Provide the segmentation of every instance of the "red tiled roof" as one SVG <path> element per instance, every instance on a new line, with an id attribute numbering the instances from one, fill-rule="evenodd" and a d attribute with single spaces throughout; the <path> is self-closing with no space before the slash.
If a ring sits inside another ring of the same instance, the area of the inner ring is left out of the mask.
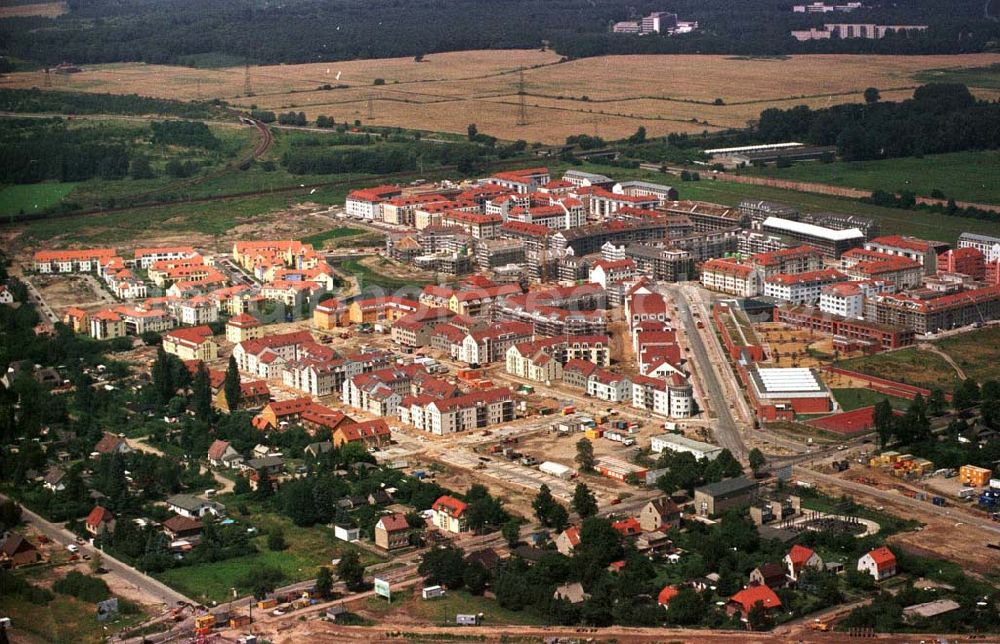
<path id="1" fill-rule="evenodd" d="M 763 584 L 759 586 L 751 586 L 740 591 L 731 597 L 730 601 L 740 604 L 743 612 L 748 613 L 759 601 L 767 609 L 780 607 L 782 605 L 780 600 L 773 590 Z"/>
<path id="2" fill-rule="evenodd" d="M 571 526 L 565 529 L 564 533 L 571 546 L 575 547 L 580 544 L 580 539 L 579 528 L 576 526 Z"/>
<path id="3" fill-rule="evenodd" d="M 791 562 L 794 566 L 801 566 L 806 564 L 815 553 L 812 549 L 798 544 L 795 544 L 790 550 L 788 555 Z"/>
<path id="4" fill-rule="evenodd" d="M 659 592 L 657 600 L 658 604 L 666 606 L 680 591 L 674 586 L 666 586 Z"/>
<path id="5" fill-rule="evenodd" d="M 468 507 L 466 503 L 445 494 L 437 499 L 432 506 L 433 511 L 442 511 L 452 517 L 459 518 Z"/>
<path id="6" fill-rule="evenodd" d="M 879 569 L 891 567 L 896 565 L 896 559 L 893 553 L 888 547 L 883 546 L 870 551 L 868 554 Z"/>
<path id="7" fill-rule="evenodd" d="M 89 514 L 86 520 L 86 525 L 96 529 L 98 527 L 103 523 L 113 520 L 114 516 L 110 511 L 103 507 L 99 506 L 95 506 Z"/>
<path id="8" fill-rule="evenodd" d="M 386 531 L 390 533 L 395 532 L 409 530 L 409 525 L 404 514 L 400 513 L 394 513 L 380 518 L 379 522 Z"/>
<path id="9" fill-rule="evenodd" d="M 353 442 L 373 438 L 386 438 L 391 436 L 391 431 L 385 420 L 379 419 L 348 425 L 338 429 L 348 442 Z"/>
<path id="10" fill-rule="evenodd" d="M 210 446 L 207 453 L 209 459 L 216 460 L 220 459 L 226 452 L 230 445 L 229 441 L 219 440 L 215 440 Z"/>
<path id="11" fill-rule="evenodd" d="M 872 239 L 867 243 L 874 245 L 878 245 L 906 250 L 923 253 L 927 252 L 930 248 L 930 244 L 924 240 L 912 237 L 907 237 L 896 235 L 883 236 Z"/>
<path id="12" fill-rule="evenodd" d="M 768 283 L 777 283 L 785 285 L 799 284 L 803 284 L 815 282 L 838 281 L 847 281 L 847 275 L 835 269 L 825 269 L 821 270 L 807 272 L 796 274 L 778 274 L 766 279 Z"/>

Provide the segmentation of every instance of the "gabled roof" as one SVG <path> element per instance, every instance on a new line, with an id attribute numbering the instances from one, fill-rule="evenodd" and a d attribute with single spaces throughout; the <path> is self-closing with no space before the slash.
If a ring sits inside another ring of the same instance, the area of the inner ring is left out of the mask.
<path id="1" fill-rule="evenodd" d="M 171 533 L 178 533 L 202 529 L 203 525 L 201 520 L 195 519 L 180 515 L 176 515 L 163 522 L 162 526 Z"/>
<path id="2" fill-rule="evenodd" d="M 378 524 L 389 533 L 408 530 L 409 529 L 409 525 L 404 514 L 400 513 L 396 513 L 384 516 L 379 519 Z"/>
<path id="3" fill-rule="evenodd" d="M 209 459 L 214 460 L 219 460 L 225 455 L 230 446 L 229 442 L 222 440 L 215 440 L 210 446 L 207 453 Z"/>
<path id="4" fill-rule="evenodd" d="M 666 606 L 680 591 L 674 586 L 665 586 L 658 595 L 657 602 L 660 605 Z"/>
<path id="5" fill-rule="evenodd" d="M 780 607 L 782 605 L 780 600 L 773 590 L 766 586 L 751 586 L 740 591 L 731 597 L 730 601 L 740 604 L 743 612 L 748 613 L 759 601 L 767 609 Z"/>
<path id="6" fill-rule="evenodd" d="M 89 514 L 86 520 L 86 525 L 92 527 L 97 528 L 102 524 L 110 521 L 114 519 L 113 514 L 105 508 L 100 506 L 95 506 Z"/>
<path id="7" fill-rule="evenodd" d="M 815 553 L 812 549 L 795 543 L 788 553 L 789 561 L 795 566 L 801 566 L 806 564 Z"/>
<path id="8" fill-rule="evenodd" d="M 348 442 L 353 442 L 373 438 L 385 438 L 391 436 L 391 431 L 385 420 L 379 419 L 348 425 L 338 428 L 338 430 Z"/>
<path id="9" fill-rule="evenodd" d="M 576 547 L 580 543 L 580 539 L 579 528 L 576 526 L 569 526 L 564 530 L 563 534 L 566 538 L 569 543 L 572 547 Z"/>
<path id="10" fill-rule="evenodd" d="M 438 498 L 432 506 L 433 511 L 443 512 L 452 517 L 459 518 L 468 507 L 466 503 L 447 495 Z"/>
<path id="11" fill-rule="evenodd" d="M 105 431 L 102 437 L 94 447 L 94 451 L 103 454 L 108 454 L 114 452 L 123 444 L 127 444 L 126 440 L 114 434 Z"/>
<path id="12" fill-rule="evenodd" d="M 879 569 L 888 568 L 896 565 L 896 559 L 893 553 L 888 547 L 883 546 L 870 551 L 868 554 Z"/>

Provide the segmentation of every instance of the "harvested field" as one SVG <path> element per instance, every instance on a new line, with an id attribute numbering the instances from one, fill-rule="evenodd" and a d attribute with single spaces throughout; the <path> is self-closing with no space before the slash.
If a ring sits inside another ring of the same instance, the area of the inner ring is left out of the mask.
<path id="1" fill-rule="evenodd" d="M 51 18 L 56 17 L 68 11 L 68 7 L 66 2 L 42 2 L 31 4 L 9 4 L 0 5 L 0 19 L 28 17 L 42 17 Z"/>
<path id="2" fill-rule="evenodd" d="M 203 69 L 137 64 L 98 65 L 56 80 L 57 89 L 140 94 L 167 98 L 188 99 L 218 97 L 245 108 L 253 103 L 262 109 L 304 111 L 311 120 L 322 113 L 347 122 L 357 119 L 369 124 L 464 133 L 467 123 L 476 123 L 481 132 L 504 138 L 559 143 L 571 134 L 594 133 L 606 138 L 624 138 L 642 124 L 650 135 L 741 127 L 768 107 L 789 107 L 800 104 L 821 107 L 843 102 L 860 102 L 863 88 L 876 86 L 887 100 L 908 97 L 927 70 L 960 70 L 986 67 L 1000 61 L 998 54 L 974 54 L 958 56 L 860 56 L 838 55 L 795 56 L 784 59 L 744 59 L 721 56 L 611 56 L 563 62 L 552 52 L 525 50 L 461 52 L 431 55 L 419 64 L 410 58 L 258 67 L 250 71 L 254 96 L 243 96 L 243 68 Z M 0 87 L 43 87 L 42 72 L 25 72 L 0 79 Z M 516 126 L 520 70 L 524 68 L 528 125 Z M 988 85 L 976 90 L 984 99 L 997 97 L 996 88 Z"/>

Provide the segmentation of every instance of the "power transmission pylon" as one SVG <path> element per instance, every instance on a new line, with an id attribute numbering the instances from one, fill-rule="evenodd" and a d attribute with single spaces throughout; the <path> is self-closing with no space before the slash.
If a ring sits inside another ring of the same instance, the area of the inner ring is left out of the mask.
<path id="1" fill-rule="evenodd" d="M 245 63 L 244 84 L 244 96 L 252 96 L 253 94 L 252 89 L 250 67 L 249 61 Z"/>
<path id="2" fill-rule="evenodd" d="M 52 85 L 50 69 L 49 67 L 46 67 L 44 71 L 44 86 L 49 89 Z"/>
<path id="3" fill-rule="evenodd" d="M 368 95 L 367 100 L 367 118 L 370 120 L 374 119 L 374 98 L 372 95 Z"/>
<path id="4" fill-rule="evenodd" d="M 519 71 L 518 93 L 519 99 L 516 126 L 526 126 L 528 123 L 526 107 L 524 72 L 522 67 Z"/>

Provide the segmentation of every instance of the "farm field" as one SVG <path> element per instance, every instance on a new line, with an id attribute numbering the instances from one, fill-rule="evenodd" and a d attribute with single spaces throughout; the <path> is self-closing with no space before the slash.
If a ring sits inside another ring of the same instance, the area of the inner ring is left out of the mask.
<path id="1" fill-rule="evenodd" d="M 977 69 L 1000 63 L 1000 54 L 975 54 L 956 56 L 879 56 L 822 55 L 756 59 L 721 56 L 611 56 L 563 62 L 553 51 L 516 50 L 459 52 L 429 55 L 420 64 L 409 58 L 256 67 L 251 70 L 252 96 L 245 96 L 243 67 L 204 69 L 127 63 L 89 66 L 80 73 L 56 78 L 55 89 L 96 92 L 131 93 L 174 99 L 220 98 L 240 107 L 257 106 L 262 109 L 304 111 L 310 120 L 323 113 L 341 121 L 360 120 L 369 125 L 398 126 L 434 131 L 464 132 L 467 123 L 476 123 L 481 132 L 502 138 L 558 143 L 573 134 L 588 133 L 611 139 L 626 137 L 642 124 L 652 136 L 675 132 L 696 133 L 743 126 L 767 107 L 788 107 L 804 103 L 816 107 L 862 100 L 861 92 L 870 85 L 878 88 L 886 100 L 909 97 L 920 73 Z M 43 72 L 23 72 L 0 79 L 0 87 L 43 87 Z M 523 67 L 528 125 L 516 126 L 520 73 Z M 987 82 L 975 92 L 983 98 L 995 98 L 1000 91 Z M 642 74 L 623 74 L 622 69 L 642 69 Z"/>
<path id="2" fill-rule="evenodd" d="M 838 367 L 856 371 L 899 382 L 929 389 L 938 388 L 949 393 L 959 382 L 958 376 L 953 368 L 939 355 L 913 347 L 905 349 L 849 359 L 837 363 Z"/>
<path id="3" fill-rule="evenodd" d="M 790 180 L 813 182 L 871 190 L 881 189 L 892 192 L 908 190 L 922 196 L 930 196 L 934 189 L 942 190 L 946 197 L 958 200 L 986 203 L 1000 203 L 1000 184 L 993 178 L 1000 164 L 1000 152 L 991 150 L 932 155 L 921 158 L 902 158 L 867 162 L 799 163 L 784 169 L 773 167 L 750 170 L 752 174 Z"/>
<path id="4" fill-rule="evenodd" d="M 47 182 L 35 184 L 11 185 L 0 188 L 0 216 L 17 215 L 21 213 L 29 214 L 34 212 L 41 211 L 57 203 L 72 192 L 79 184 L 74 182 L 58 183 Z"/>
<path id="5" fill-rule="evenodd" d="M 967 377 L 972 378 L 981 383 L 986 380 L 1000 378 L 1000 371 L 997 366 L 1000 362 L 1000 326 L 992 326 L 986 328 L 950 337 L 934 342 L 936 346 L 949 355 L 965 373 Z"/>

